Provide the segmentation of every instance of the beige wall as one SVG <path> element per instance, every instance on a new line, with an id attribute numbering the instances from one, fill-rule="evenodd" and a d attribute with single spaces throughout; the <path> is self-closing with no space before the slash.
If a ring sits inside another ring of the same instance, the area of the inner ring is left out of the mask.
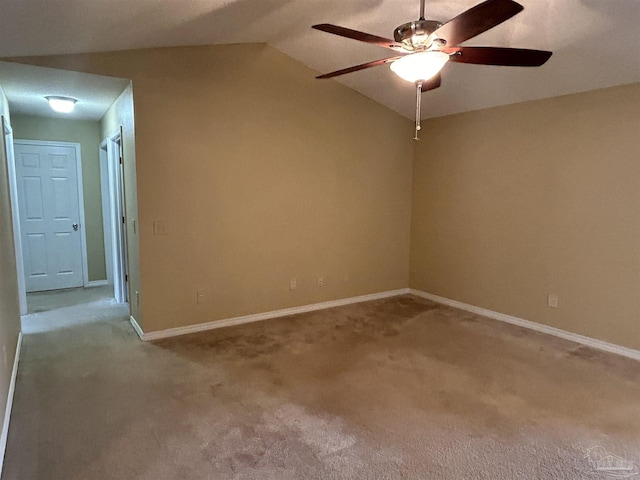
<path id="1" fill-rule="evenodd" d="M 87 257 L 89 281 L 106 279 L 104 243 L 101 196 L 99 155 L 100 135 L 100 127 L 98 122 L 70 120 L 13 114 L 12 123 L 15 139 L 72 142 L 81 144 L 82 178 L 84 197 L 85 229 L 87 244 Z"/>
<path id="2" fill-rule="evenodd" d="M 136 153 L 139 211 L 141 294 L 145 332 L 404 287 L 408 285 L 411 185 L 411 122 L 336 82 L 314 80 L 315 72 L 266 45 L 226 45 L 21 59 L 16 61 L 133 79 L 136 125 Z M 153 235 L 153 221 L 165 222 L 168 235 Z M 206 291 L 206 303 L 196 304 L 196 290 Z M 298 290 L 289 292 L 289 278 L 298 279 Z M 319 274 L 325 276 L 325 287 L 315 285 Z"/>
<path id="3" fill-rule="evenodd" d="M 144 328 L 142 311 L 137 302 L 137 292 L 141 292 L 140 263 L 137 223 L 138 219 L 138 205 L 136 187 L 137 182 L 136 173 L 134 110 L 132 85 L 130 83 L 100 121 L 100 139 L 105 139 L 122 129 L 123 162 L 124 178 L 125 202 L 126 231 L 128 248 L 127 252 L 128 268 L 128 285 L 131 313 L 139 325 Z"/>
<path id="4" fill-rule="evenodd" d="M 424 132 L 434 132 L 415 146 L 411 265 L 411 287 L 438 295 L 633 348 L 640 349 L 640 83 L 440 118 L 425 122 Z M 557 310 L 546 306 L 549 292 L 560 296 Z"/>
<path id="5" fill-rule="evenodd" d="M 619 344 L 639 348 L 638 324 L 640 273 L 639 258 L 638 86 L 627 86 L 446 117 L 424 123 L 427 136 L 412 151 L 410 122 L 334 82 L 316 82 L 312 71 L 265 45 L 226 45 L 18 59 L 23 62 L 133 79 L 137 143 L 135 154 L 139 206 L 140 285 L 145 332 L 407 286 L 411 267 L 411 287 Z M 559 309 L 546 306 L 548 292 L 560 295 Z M 153 235 L 153 221 L 165 223 L 168 235 Z M 299 290 L 290 293 L 287 280 L 296 276 Z M 196 304 L 196 290 L 205 291 L 206 303 Z M 318 274 L 326 278 L 325 288 L 314 285 Z M 128 221 L 136 220 L 134 204 Z M 414 181 L 411 203 L 412 157 Z M 413 241 L 409 263 L 410 231 Z M 412 229 L 408 221 L 413 207 Z"/>
<path id="6" fill-rule="evenodd" d="M 0 426 L 4 421 L 4 416 L 20 327 L 20 322 L 17 277 L 8 179 L 7 169 L 4 131 L 0 124 L 0 345 L 1 349 L 0 360 Z M 0 115 L 3 121 L 10 123 L 8 105 L 4 93 L 0 87 Z"/>

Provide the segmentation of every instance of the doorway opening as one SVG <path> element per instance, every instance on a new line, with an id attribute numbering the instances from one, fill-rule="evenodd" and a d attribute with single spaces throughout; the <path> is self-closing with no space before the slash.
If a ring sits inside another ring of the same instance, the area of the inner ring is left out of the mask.
<path id="1" fill-rule="evenodd" d="M 128 303 L 128 273 L 124 190 L 123 152 L 122 145 L 122 133 L 121 128 L 102 141 L 100 148 L 100 164 L 103 218 L 105 245 L 105 251 L 107 278 L 112 281 L 114 298 L 117 303 Z"/>
<path id="2" fill-rule="evenodd" d="M 127 233 L 124 158 L 123 140 L 132 141 L 133 126 L 127 124 L 128 130 L 124 132 L 121 123 L 132 121 L 133 105 L 131 82 L 127 80 L 2 62 L 0 81 L 7 98 L 10 115 L 3 116 L 2 123 L 10 188 L 18 287 L 24 333 L 68 328 L 74 322 L 83 323 L 90 318 L 102 318 L 96 312 L 117 308 L 118 314 L 129 313 L 129 279 L 127 245 L 131 240 Z M 41 90 L 63 84 L 68 83 L 63 93 L 73 93 L 78 100 L 75 114 L 66 117 L 49 110 L 44 96 L 58 93 Z M 34 90 L 25 98 L 25 84 Z"/>

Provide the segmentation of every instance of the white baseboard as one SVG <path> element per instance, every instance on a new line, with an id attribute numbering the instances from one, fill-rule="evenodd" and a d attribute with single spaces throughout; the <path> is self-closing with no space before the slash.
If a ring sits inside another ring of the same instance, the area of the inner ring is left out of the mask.
<path id="1" fill-rule="evenodd" d="M 640 351 L 538 323 L 461 302 L 414 289 L 401 289 L 301 306 L 244 316 L 236 317 L 198 324 L 145 333 L 132 315 L 130 321 L 138 336 L 144 341 L 150 341 L 204 331 L 260 321 L 346 305 L 407 294 L 411 294 L 425 299 L 507 323 L 558 337 L 597 349 L 634 359 L 640 361 Z"/>
<path id="2" fill-rule="evenodd" d="M 132 315 L 130 315 L 129 319 L 131 324 L 141 340 L 145 340 L 144 335 L 145 335 L 142 329 L 138 323 Z"/>
<path id="3" fill-rule="evenodd" d="M 260 321 L 280 317 L 284 317 L 297 314 L 352 304 L 401 295 L 409 293 L 409 288 L 394 290 L 354 297 L 324 302 L 302 306 L 243 316 L 225 319 L 199 324 L 145 333 L 140 328 L 132 317 L 130 319 L 140 338 L 145 341 L 148 341 L 177 336 L 225 327 Z"/>
<path id="4" fill-rule="evenodd" d="M 20 332 L 18 336 L 16 350 L 7 398 L 4 420 L 2 431 L 0 438 L 0 475 L 1 477 L 4 462 L 4 458 L 7 444 L 9 427 L 14 396 L 21 348 L 22 340 L 22 333 Z"/>
<path id="5" fill-rule="evenodd" d="M 640 351 L 567 331 L 494 311 L 461 302 L 418 290 L 410 289 L 409 293 L 422 298 L 459 309 L 511 324 L 558 337 L 581 344 L 597 349 L 634 359 L 640 361 Z"/>
<path id="6" fill-rule="evenodd" d="M 89 281 L 83 286 L 86 288 L 98 287 L 103 286 L 107 286 L 108 284 L 108 280 L 96 280 L 94 281 Z"/>

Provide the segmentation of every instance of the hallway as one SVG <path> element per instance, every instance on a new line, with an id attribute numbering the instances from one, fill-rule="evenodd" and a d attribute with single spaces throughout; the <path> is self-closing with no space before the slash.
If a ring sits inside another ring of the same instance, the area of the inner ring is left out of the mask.
<path id="1" fill-rule="evenodd" d="M 113 287 L 108 285 L 103 287 L 81 288 L 29 293 L 27 297 L 28 314 L 22 317 L 22 329 L 23 335 L 55 331 L 85 324 L 97 322 L 122 315 L 127 315 L 127 304 L 116 304 L 113 297 Z"/>

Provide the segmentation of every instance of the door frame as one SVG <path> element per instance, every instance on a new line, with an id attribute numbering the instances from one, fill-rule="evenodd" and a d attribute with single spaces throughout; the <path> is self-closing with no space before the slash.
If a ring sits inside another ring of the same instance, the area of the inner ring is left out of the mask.
<path id="1" fill-rule="evenodd" d="M 19 218 L 19 206 L 18 202 L 13 141 L 13 132 L 8 118 L 2 115 L 1 120 L 1 129 L 3 144 L 2 146 L 5 152 L 7 165 L 6 164 L 8 178 L 13 230 L 15 257 L 16 255 L 16 264 L 20 315 L 27 315 L 26 285 L 24 273 L 21 233 Z"/>
<path id="2" fill-rule="evenodd" d="M 69 147 L 74 149 L 76 161 L 77 184 L 79 212 L 79 227 L 81 238 L 81 253 L 83 286 L 86 287 L 92 286 L 88 274 L 87 252 L 85 224 L 84 201 L 82 174 L 81 147 L 80 143 L 53 141 L 30 140 L 20 139 L 14 139 L 13 145 L 23 145 L 46 146 Z M 12 194 L 12 199 L 14 194 L 17 206 L 18 191 L 17 193 L 17 179 L 15 169 L 15 155 L 12 163 L 14 163 L 13 182 L 13 189 L 15 190 Z M 22 291 L 26 292 L 26 287 L 23 283 Z M 20 260 L 22 263 L 22 251 Z M 14 232 L 15 230 L 15 220 L 14 222 Z"/>
<path id="3" fill-rule="evenodd" d="M 122 144 L 122 131 L 120 128 L 102 141 L 100 145 L 100 162 L 101 184 L 104 188 L 102 192 L 103 204 L 103 219 L 105 231 L 105 258 L 108 258 L 107 275 L 113 280 L 114 296 L 117 303 L 128 303 L 128 286 L 127 282 L 128 270 L 127 244 L 125 224 L 122 220 L 126 217 L 125 210 L 124 187 L 122 164 L 123 153 Z"/>
<path id="4" fill-rule="evenodd" d="M 111 202 L 111 181 L 109 171 L 109 161 L 107 149 L 108 139 L 104 139 L 99 146 L 100 178 L 101 192 L 102 210 L 104 246 L 107 281 L 107 285 L 114 285 L 113 271 L 114 267 L 113 263 L 111 213 L 112 209 Z"/>

